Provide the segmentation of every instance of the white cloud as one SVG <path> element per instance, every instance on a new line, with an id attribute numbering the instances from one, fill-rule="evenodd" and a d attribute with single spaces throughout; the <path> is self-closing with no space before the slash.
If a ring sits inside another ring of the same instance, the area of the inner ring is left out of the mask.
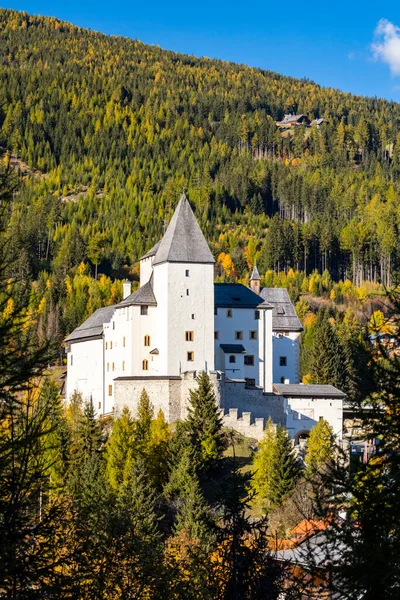
<path id="1" fill-rule="evenodd" d="M 375 41 L 372 43 L 371 48 L 374 54 L 374 58 L 388 64 L 394 76 L 400 76 L 400 27 L 397 26 L 385 19 L 381 19 L 378 24 L 375 31 Z"/>

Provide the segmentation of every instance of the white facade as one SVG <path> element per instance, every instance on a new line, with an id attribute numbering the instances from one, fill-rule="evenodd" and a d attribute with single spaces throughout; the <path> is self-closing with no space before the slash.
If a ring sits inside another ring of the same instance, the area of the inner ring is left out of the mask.
<path id="1" fill-rule="evenodd" d="M 335 398 L 291 397 L 287 399 L 288 403 L 288 411 L 286 424 L 290 437 L 297 441 L 299 436 L 303 434 L 307 436 L 312 427 L 322 418 L 327 421 L 332 428 L 334 434 L 339 442 L 342 438 L 343 422 L 343 398 Z"/>
<path id="2" fill-rule="evenodd" d="M 67 354 L 67 369 L 68 375 L 66 385 L 66 392 L 67 398 L 71 397 L 75 391 L 79 392 L 86 401 L 92 399 L 96 411 L 100 413 L 104 412 L 103 401 L 104 377 L 104 362 L 103 339 L 90 339 L 72 344 Z"/>
<path id="3" fill-rule="evenodd" d="M 273 331 L 273 382 L 278 383 L 297 384 L 300 380 L 299 366 L 300 358 L 300 339 L 301 333 L 296 331 Z"/>

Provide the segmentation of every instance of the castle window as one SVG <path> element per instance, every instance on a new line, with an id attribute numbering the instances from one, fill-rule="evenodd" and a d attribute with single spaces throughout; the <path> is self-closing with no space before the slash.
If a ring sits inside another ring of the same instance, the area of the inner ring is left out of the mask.
<path id="1" fill-rule="evenodd" d="M 219 331 L 214 331 L 214 339 L 217 340 L 219 339 Z"/>
<path id="2" fill-rule="evenodd" d="M 280 381 L 282 385 L 283 384 L 285 383 L 285 378 L 286 377 L 282 376 Z"/>
<path id="3" fill-rule="evenodd" d="M 244 357 L 244 364 L 247 366 L 254 366 L 254 356 L 252 355 L 247 355 L 245 356 Z"/>
<path id="4" fill-rule="evenodd" d="M 186 295 L 189 296 L 189 289 L 186 289 Z"/>
<path id="5" fill-rule="evenodd" d="M 254 316 L 255 320 L 260 320 L 260 312 L 259 310 L 255 310 Z"/>
<path id="6" fill-rule="evenodd" d="M 148 359 L 147 361 L 146 359 L 142 361 L 142 370 L 147 371 L 148 369 Z"/>
<path id="7" fill-rule="evenodd" d="M 227 309 L 226 312 L 226 317 L 228 318 L 232 318 L 233 314 L 233 313 L 232 309 Z"/>
<path id="8" fill-rule="evenodd" d="M 229 363 L 236 363 L 236 356 L 234 355 L 230 355 L 229 358 Z"/>
<path id="9" fill-rule="evenodd" d="M 99 401 L 98 404 L 98 409 L 101 409 L 101 401 Z"/>
<path id="10" fill-rule="evenodd" d="M 70 359 L 70 363 L 72 367 L 73 364 L 73 355 L 71 354 Z"/>
<path id="11" fill-rule="evenodd" d="M 189 277 L 189 270 L 185 270 L 185 276 L 188 277 Z"/>
<path id="12" fill-rule="evenodd" d="M 109 371 L 109 364 L 107 361 L 107 371 Z"/>
<path id="13" fill-rule="evenodd" d="M 106 340 L 105 347 L 106 351 L 108 348 L 108 343 Z"/>
<path id="14" fill-rule="evenodd" d="M 185 340 L 188 341 L 194 341 L 194 332 L 192 331 L 186 331 L 185 334 Z"/>
<path id="15" fill-rule="evenodd" d="M 189 362 L 193 362 L 194 360 L 194 352 L 187 352 L 187 361 Z"/>
<path id="16" fill-rule="evenodd" d="M 280 366 L 287 366 L 287 357 L 285 356 L 280 356 L 279 360 L 280 362 Z"/>
<path id="17" fill-rule="evenodd" d="M 116 370 L 115 369 L 115 366 L 113 361 L 112 366 L 112 371 Z"/>
<path id="18" fill-rule="evenodd" d="M 142 305 L 141 307 L 140 314 L 143 315 L 148 315 L 148 306 L 146 305 Z"/>
<path id="19" fill-rule="evenodd" d="M 125 371 L 125 361 L 122 361 L 122 371 Z"/>
<path id="20" fill-rule="evenodd" d="M 123 347 L 127 346 L 126 345 L 126 338 L 124 335 L 123 340 Z"/>
<path id="21" fill-rule="evenodd" d="M 112 396 L 112 384 L 108 386 L 108 395 L 111 396 Z"/>
<path id="22" fill-rule="evenodd" d="M 242 340 L 243 338 L 243 332 L 241 331 L 236 331 L 235 334 L 235 339 L 238 340 Z"/>
<path id="23" fill-rule="evenodd" d="M 258 339 L 257 338 L 257 331 L 256 331 L 252 330 L 254 331 L 249 331 L 249 339 L 254 340 Z"/>
<path id="24" fill-rule="evenodd" d="M 111 341 L 110 341 L 110 348 L 111 350 L 113 346 L 113 342 Z"/>
<path id="25" fill-rule="evenodd" d="M 192 314 L 191 317 L 194 321 L 195 318 L 195 314 Z"/>
<path id="26" fill-rule="evenodd" d="M 145 335 L 144 338 L 144 346 L 150 346 L 150 337 L 149 335 Z"/>
<path id="27" fill-rule="evenodd" d="M 115 321 L 113 321 L 113 330 L 115 330 Z"/>

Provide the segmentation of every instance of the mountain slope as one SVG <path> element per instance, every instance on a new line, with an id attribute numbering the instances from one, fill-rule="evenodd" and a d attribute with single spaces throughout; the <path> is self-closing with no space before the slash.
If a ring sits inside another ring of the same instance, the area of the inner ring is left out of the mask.
<path id="1" fill-rule="evenodd" d="M 383 100 L 355 96 L 269 72 L 215 60 L 199 59 L 147 46 L 138 41 L 91 32 L 51 18 L 38 17 L 0 9 L 0 144 L 15 152 L 31 167 L 50 173 L 48 177 L 28 183 L 12 222 L 15 255 L 27 254 L 27 270 L 34 279 L 42 269 L 66 271 L 85 258 L 95 262 L 95 247 L 101 248 L 105 269 L 133 262 L 160 237 L 184 186 L 216 254 L 229 252 L 234 262 L 233 276 L 244 274 L 253 259 L 245 252 L 250 234 L 254 238 L 260 269 L 329 268 L 336 278 L 351 274 L 355 280 L 380 277 L 387 283 L 397 265 L 400 158 L 400 105 Z M 322 116 L 327 120 L 321 130 L 297 128 L 293 135 L 283 136 L 274 122 L 288 112 L 305 112 L 311 119 Z M 59 198 L 80 186 L 89 186 L 88 194 L 77 202 L 60 206 Z"/>

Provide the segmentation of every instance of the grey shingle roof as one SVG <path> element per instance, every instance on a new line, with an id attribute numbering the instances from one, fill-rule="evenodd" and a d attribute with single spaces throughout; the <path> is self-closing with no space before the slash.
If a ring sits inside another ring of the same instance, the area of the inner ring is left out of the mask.
<path id="1" fill-rule="evenodd" d="M 253 271 L 251 277 L 250 276 L 250 281 L 257 280 L 261 280 L 258 269 L 256 265 L 254 265 Z"/>
<path id="2" fill-rule="evenodd" d="M 162 240 L 160 240 L 145 254 L 142 256 L 140 260 L 148 258 L 155 255 L 160 245 L 161 241 Z"/>
<path id="3" fill-rule="evenodd" d="M 217 307 L 236 308 L 272 308 L 272 306 L 261 297 L 245 286 L 241 284 L 215 283 L 214 286 L 214 292 L 215 306 Z"/>
<path id="4" fill-rule="evenodd" d="M 157 306 L 157 302 L 153 292 L 152 281 L 152 277 L 148 282 L 126 298 L 118 304 L 118 308 L 119 307 L 134 305 L 148 305 Z"/>
<path id="5" fill-rule="evenodd" d="M 274 331 L 302 331 L 303 329 L 302 325 L 297 315 L 286 288 L 263 288 L 260 293 L 260 296 L 267 302 L 273 306 L 272 321 Z"/>
<path id="6" fill-rule="evenodd" d="M 165 262 L 177 262 L 213 264 L 215 261 L 201 230 L 198 224 L 185 194 L 182 195 L 172 218 L 156 252 L 153 265 Z"/>
<path id="7" fill-rule="evenodd" d="M 101 338 L 103 333 L 103 323 L 109 323 L 116 308 L 116 305 L 112 305 L 98 309 L 66 338 L 64 342 L 73 342 L 83 340 L 90 338 Z"/>
<path id="8" fill-rule="evenodd" d="M 331 385 L 322 385 L 300 384 L 273 384 L 274 390 L 281 395 L 285 397 L 307 397 L 314 398 L 318 397 L 323 398 L 345 398 L 346 394 Z"/>
<path id="9" fill-rule="evenodd" d="M 243 345 L 239 344 L 220 344 L 221 350 L 225 353 L 233 354 L 238 353 L 244 353 L 245 349 Z"/>

